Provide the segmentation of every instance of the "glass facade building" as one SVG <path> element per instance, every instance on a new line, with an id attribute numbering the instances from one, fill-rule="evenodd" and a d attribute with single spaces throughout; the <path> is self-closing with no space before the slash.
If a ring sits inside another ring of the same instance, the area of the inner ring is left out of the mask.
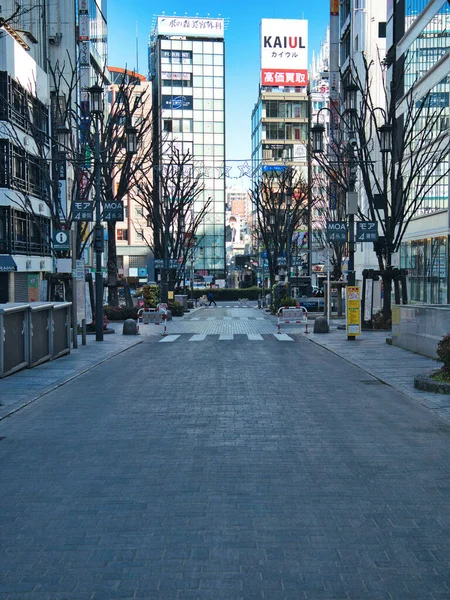
<path id="1" fill-rule="evenodd" d="M 224 20 L 220 19 L 168 19 L 158 16 L 157 25 L 150 40 L 149 53 L 150 77 L 153 83 L 153 106 L 158 148 L 162 140 L 173 142 L 180 152 L 192 154 L 192 167 L 195 173 L 200 173 L 204 190 L 197 200 L 194 210 L 201 210 L 208 197 L 212 199 L 209 211 L 196 233 L 201 249 L 195 256 L 195 275 L 210 276 L 220 279 L 225 278 L 225 70 Z M 156 163 L 163 164 L 164 150 Z"/>
<path id="2" fill-rule="evenodd" d="M 416 107 L 421 111 L 415 127 L 418 133 L 422 131 L 428 115 L 437 115 L 427 134 L 430 138 L 449 136 L 450 111 L 450 4 L 441 0 L 398 0 L 388 5 L 387 24 L 388 39 L 391 45 L 389 52 L 391 77 L 403 73 L 401 92 L 407 94 L 414 87 Z M 413 302 L 445 304 L 450 301 L 449 293 L 448 218 L 449 181 L 447 174 L 449 157 L 437 166 L 433 175 L 436 181 L 429 190 L 407 229 L 405 237 L 400 249 L 400 266 L 408 270 L 408 299 Z M 423 133 L 417 136 L 417 145 L 423 144 Z M 397 116 L 401 116 L 402 110 L 399 102 Z"/>

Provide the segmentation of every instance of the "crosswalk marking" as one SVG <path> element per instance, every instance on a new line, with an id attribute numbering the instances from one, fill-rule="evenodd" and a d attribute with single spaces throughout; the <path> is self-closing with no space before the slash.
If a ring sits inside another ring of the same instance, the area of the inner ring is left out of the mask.
<path id="1" fill-rule="evenodd" d="M 181 336 L 179 335 L 168 335 L 159 340 L 161 342 L 173 342 L 178 338 Z"/>
<path id="2" fill-rule="evenodd" d="M 236 336 L 245 335 L 249 341 L 264 341 L 264 338 L 262 334 L 254 333 L 241 334 L 231 333 L 220 333 L 218 339 L 220 341 L 233 341 Z M 194 334 L 189 337 L 189 342 L 199 342 L 203 341 L 207 338 L 217 339 L 217 334 Z M 266 339 L 270 339 L 272 335 L 279 341 L 287 341 L 292 342 L 295 340 L 287 334 L 283 333 L 282 334 L 274 333 L 266 334 Z M 173 342 L 180 338 L 181 334 L 172 335 L 168 335 L 159 340 L 159 342 Z"/>
<path id="3" fill-rule="evenodd" d="M 276 334 L 272 334 L 280 341 L 295 341 L 289 335 L 285 334 L 281 334 L 275 333 Z"/>
<path id="4" fill-rule="evenodd" d="M 256 317 L 256 320 L 265 320 L 265 317 Z"/>

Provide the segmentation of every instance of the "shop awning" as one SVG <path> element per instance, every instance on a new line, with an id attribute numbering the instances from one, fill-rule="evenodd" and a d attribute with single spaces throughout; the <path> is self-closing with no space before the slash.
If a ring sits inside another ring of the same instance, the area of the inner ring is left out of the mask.
<path id="1" fill-rule="evenodd" d="M 0 255 L 0 273 L 3 272 L 10 272 L 17 271 L 17 266 L 13 258 L 9 255 Z"/>

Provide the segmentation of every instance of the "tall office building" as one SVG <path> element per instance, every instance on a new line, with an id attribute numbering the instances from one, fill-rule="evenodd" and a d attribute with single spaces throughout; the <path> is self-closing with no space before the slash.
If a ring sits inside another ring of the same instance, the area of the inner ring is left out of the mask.
<path id="1" fill-rule="evenodd" d="M 181 153 L 191 153 L 194 172 L 200 173 L 204 190 L 196 202 L 194 210 L 200 210 L 208 198 L 212 199 L 209 211 L 196 233 L 202 252 L 197 252 L 195 262 L 195 275 L 225 279 L 225 110 L 225 70 L 224 20 L 212 18 L 182 18 L 158 16 L 150 39 L 149 52 L 149 74 L 153 87 L 153 105 L 155 129 L 155 157 L 156 177 L 162 172 L 165 152 L 169 151 L 169 143 L 174 143 Z M 157 177 L 155 183 L 158 194 Z"/>
<path id="2" fill-rule="evenodd" d="M 417 104 L 429 92 L 427 104 L 422 110 L 423 115 L 429 109 L 431 113 L 442 110 L 429 136 L 441 136 L 443 144 L 448 143 L 450 115 L 450 4 L 445 0 L 399 0 L 388 4 L 387 27 L 389 77 L 391 81 L 401 81 L 402 86 L 392 86 L 397 90 L 398 98 L 412 90 Z M 450 230 L 448 221 L 449 183 L 448 171 L 450 156 L 441 163 L 434 173 L 435 183 L 429 190 L 420 208 L 408 226 L 400 251 L 400 265 L 408 270 L 408 297 L 414 302 L 448 303 L 450 299 L 448 252 Z M 397 115 L 400 123 L 405 109 L 405 103 L 397 103 Z"/>

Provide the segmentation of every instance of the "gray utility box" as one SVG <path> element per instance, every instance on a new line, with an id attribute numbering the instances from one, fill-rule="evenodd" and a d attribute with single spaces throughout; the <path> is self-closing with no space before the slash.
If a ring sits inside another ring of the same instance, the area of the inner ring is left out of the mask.
<path id="1" fill-rule="evenodd" d="M 174 299 L 182 305 L 185 310 L 188 308 L 188 299 L 187 295 L 175 295 Z"/>
<path id="2" fill-rule="evenodd" d="M 51 346 L 52 358 L 57 358 L 63 355 L 70 353 L 71 333 L 71 309 L 72 303 L 68 302 L 59 302 L 53 304 L 52 317 L 52 342 Z"/>
<path id="3" fill-rule="evenodd" d="M 52 315 L 53 303 L 35 302 L 29 305 L 30 317 L 30 349 L 29 366 L 32 367 L 51 359 L 52 355 Z"/>
<path id="4" fill-rule="evenodd" d="M 25 303 L 8 303 L 0 305 L 0 377 L 4 377 L 29 365 L 30 332 L 29 321 L 30 316 L 29 309 L 29 305 Z"/>

